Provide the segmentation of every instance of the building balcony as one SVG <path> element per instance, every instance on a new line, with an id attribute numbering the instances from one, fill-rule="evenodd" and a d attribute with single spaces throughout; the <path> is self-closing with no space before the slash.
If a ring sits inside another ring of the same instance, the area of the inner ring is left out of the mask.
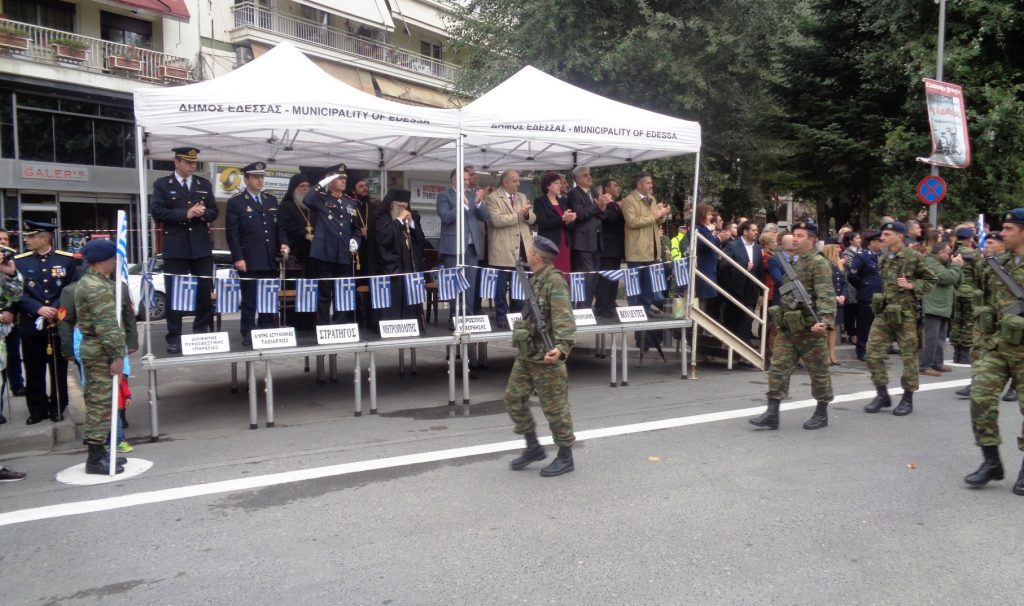
<path id="1" fill-rule="evenodd" d="M 309 45 L 323 51 L 331 51 L 324 56 L 336 59 L 338 53 L 351 57 L 355 63 L 374 64 L 387 73 L 395 73 L 394 68 L 405 77 L 426 82 L 440 88 L 452 83 L 459 68 L 454 65 L 399 47 L 368 39 L 315 22 L 276 12 L 253 2 L 246 2 L 233 5 L 234 27 L 229 33 L 234 44 L 264 33 Z M 265 42 L 265 37 L 259 36 Z"/>
<path id="2" fill-rule="evenodd" d="M 193 64 L 188 59 L 146 49 L 0 18 L 0 58 L 13 59 L 99 74 L 148 83 L 174 85 L 194 82 Z"/>

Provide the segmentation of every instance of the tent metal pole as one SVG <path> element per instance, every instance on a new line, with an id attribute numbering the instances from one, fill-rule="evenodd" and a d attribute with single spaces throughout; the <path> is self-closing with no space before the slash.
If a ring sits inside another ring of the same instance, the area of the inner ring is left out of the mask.
<path id="1" fill-rule="evenodd" d="M 689 277 L 687 308 L 691 321 L 692 345 L 690 355 L 690 368 L 689 379 L 696 379 L 696 374 L 698 328 L 693 321 L 693 314 L 688 311 L 697 303 L 695 292 L 696 268 L 697 263 L 696 212 L 698 204 L 699 188 L 700 154 L 699 149 L 695 156 L 691 219 L 688 247 L 689 265 L 688 269 Z"/>
<path id="2" fill-rule="evenodd" d="M 145 165 L 146 161 L 144 153 L 145 145 L 143 140 L 144 130 L 141 125 L 136 125 L 136 158 L 139 186 L 139 196 L 140 210 L 138 218 L 141 246 L 141 261 L 143 269 L 147 266 L 149 255 L 149 208 L 148 191 L 145 179 Z M 150 310 L 148 305 L 145 305 L 144 337 L 147 356 L 152 354 Z M 140 293 L 145 292 L 145 288 L 141 288 Z"/>
<path id="3" fill-rule="evenodd" d="M 465 212 L 462 208 L 462 202 L 465 196 L 464 165 L 464 143 L 461 134 L 456 140 L 456 164 L 455 168 L 456 196 L 456 265 L 460 267 L 465 264 Z M 460 318 L 465 316 L 467 307 L 465 300 L 465 292 L 458 294 L 455 304 L 455 310 L 450 310 L 450 314 L 454 312 L 456 317 Z"/>

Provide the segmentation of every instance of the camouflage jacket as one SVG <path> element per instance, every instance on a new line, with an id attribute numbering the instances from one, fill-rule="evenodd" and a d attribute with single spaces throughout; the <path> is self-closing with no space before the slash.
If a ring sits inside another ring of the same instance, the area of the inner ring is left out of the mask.
<path id="1" fill-rule="evenodd" d="M 915 250 L 904 247 L 897 253 L 882 251 L 879 269 L 883 283 L 882 292 L 885 297 L 886 304 L 894 304 L 899 303 L 908 306 L 916 306 L 922 297 L 932 290 L 937 282 L 937 277 L 926 265 L 924 256 Z M 900 277 L 905 277 L 913 283 L 914 289 L 910 290 L 899 287 L 896 280 Z"/>
<path id="2" fill-rule="evenodd" d="M 23 289 L 23 282 L 20 274 L 16 273 L 13 277 L 0 272 L 0 309 L 6 309 L 10 307 L 20 299 Z M 6 345 L 6 339 L 0 337 L 0 370 L 5 369 L 7 356 Z"/>
<path id="3" fill-rule="evenodd" d="M 964 262 L 961 273 L 962 277 L 962 281 L 956 290 L 956 297 L 973 297 L 974 291 L 976 287 L 976 275 L 984 261 L 979 251 L 968 246 L 960 245 L 953 251 L 954 255 L 961 255 Z"/>
<path id="4" fill-rule="evenodd" d="M 104 357 L 108 360 L 123 356 L 126 350 L 125 332 L 118 324 L 118 313 L 115 302 L 114 283 L 111 279 L 90 268 L 80 280 L 75 295 L 75 304 L 77 319 L 77 325 L 81 331 L 83 339 L 82 358 L 84 363 L 90 355 L 85 346 L 87 343 L 97 341 L 101 345 Z"/>
<path id="5" fill-rule="evenodd" d="M 74 358 L 74 330 L 77 320 L 75 301 L 75 294 L 79 282 L 74 282 L 61 290 L 60 304 L 65 310 L 64 319 L 58 322 L 57 327 L 61 342 L 62 354 L 68 359 Z M 138 349 L 138 333 L 137 322 L 126 285 L 122 282 L 121 286 L 122 294 L 122 316 L 121 325 L 125 333 L 126 345 L 129 349 Z"/>
<path id="6" fill-rule="evenodd" d="M 795 274 L 813 300 L 815 312 L 820 320 L 830 327 L 834 327 L 835 316 L 837 307 L 835 289 L 833 285 L 831 264 L 821 253 L 813 252 L 799 255 L 796 262 L 790 262 Z M 784 311 L 803 310 L 810 327 L 811 316 L 808 310 L 798 302 L 792 290 L 781 296 L 780 306 Z"/>
<path id="7" fill-rule="evenodd" d="M 1009 306 L 1018 303 L 1016 299 L 995 272 L 989 266 L 983 257 L 977 271 L 978 288 L 974 301 L 975 320 L 973 333 L 975 346 L 986 349 L 995 349 L 1001 341 L 999 328 L 1004 316 L 1003 310 Z M 1024 258 L 1016 258 L 1010 253 L 1004 252 L 995 256 L 996 261 L 1003 265 L 1014 280 L 1024 287 Z"/>
<path id="8" fill-rule="evenodd" d="M 529 278 L 538 307 L 543 315 L 554 345 L 567 357 L 576 341 L 576 327 L 567 284 L 563 275 L 552 265 L 547 265 Z M 535 325 L 529 318 L 529 305 L 524 310 L 524 318 L 516 323 L 514 334 L 514 341 L 520 349 L 519 357 L 532 361 L 542 361 L 546 352 L 543 339 L 537 331 Z"/>

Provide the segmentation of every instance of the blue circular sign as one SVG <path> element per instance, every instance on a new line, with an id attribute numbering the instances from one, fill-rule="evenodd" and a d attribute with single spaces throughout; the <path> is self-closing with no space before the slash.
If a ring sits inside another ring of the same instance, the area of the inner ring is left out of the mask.
<path id="1" fill-rule="evenodd" d="M 940 176 L 929 176 L 924 178 L 917 184 L 916 193 L 919 200 L 923 203 L 929 205 L 938 203 L 946 196 L 947 190 L 946 182 Z"/>

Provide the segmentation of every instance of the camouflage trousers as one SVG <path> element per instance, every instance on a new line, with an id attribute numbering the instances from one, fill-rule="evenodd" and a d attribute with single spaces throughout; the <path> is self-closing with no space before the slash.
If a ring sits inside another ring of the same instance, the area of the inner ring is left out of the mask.
<path id="1" fill-rule="evenodd" d="M 768 373 L 768 398 L 782 400 L 788 397 L 790 378 L 796 368 L 798 359 L 803 360 L 807 367 L 811 381 L 812 395 L 817 402 L 832 402 L 833 393 L 828 362 L 827 334 L 816 334 L 806 330 L 795 336 L 780 329 L 772 351 L 771 367 Z"/>
<path id="2" fill-rule="evenodd" d="M 110 365 L 112 361 L 103 351 L 99 344 L 92 345 L 88 339 L 83 339 L 81 347 L 81 355 L 86 384 L 84 388 L 85 412 L 84 437 L 86 443 L 105 444 L 109 435 L 111 418 L 111 397 L 114 378 L 110 374 Z"/>
<path id="3" fill-rule="evenodd" d="M 950 342 L 952 346 L 967 347 L 972 347 L 972 334 L 974 322 L 973 313 L 973 298 L 968 296 L 956 296 L 954 300 L 953 314 L 950 326 Z"/>
<path id="4" fill-rule="evenodd" d="M 1018 387 L 1018 403 L 1024 416 L 1024 400 L 1021 395 L 1020 386 L 1024 385 L 1024 349 L 1001 344 L 994 350 L 984 350 L 972 363 L 971 418 L 976 444 L 980 446 L 993 446 L 1001 443 L 998 421 L 1000 399 L 1008 379 L 1016 378 Z M 1018 448 L 1024 452 L 1024 426 L 1021 435 L 1018 439 Z"/>
<path id="5" fill-rule="evenodd" d="M 547 419 L 555 444 L 564 447 L 571 447 L 575 440 L 568 398 L 568 377 L 565 363 L 547 364 L 528 361 L 517 357 L 514 363 L 503 398 L 504 405 L 515 426 L 514 432 L 521 435 L 535 430 L 536 425 L 529 407 L 529 399 L 535 389 L 538 393 L 542 409 Z"/>
<path id="6" fill-rule="evenodd" d="M 877 314 L 870 330 L 866 347 L 866 361 L 874 386 L 888 386 L 888 376 L 884 361 L 891 345 L 895 341 L 900 349 L 903 366 L 901 385 L 904 391 L 915 392 L 919 389 L 919 377 L 918 354 L 920 347 L 920 341 L 916 316 L 913 311 L 908 312 L 905 308 L 902 321 L 898 323 L 888 321 L 884 314 Z"/>

